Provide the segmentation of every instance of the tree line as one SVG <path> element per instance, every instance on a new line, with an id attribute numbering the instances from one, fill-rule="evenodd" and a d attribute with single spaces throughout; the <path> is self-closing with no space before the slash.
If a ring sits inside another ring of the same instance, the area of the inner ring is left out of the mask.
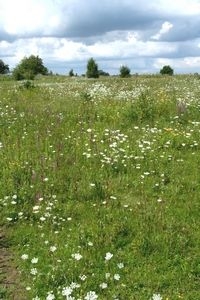
<path id="1" fill-rule="evenodd" d="M 49 75 L 53 73 L 48 71 L 47 67 L 45 67 L 42 60 L 39 56 L 32 55 L 28 57 L 24 57 L 17 66 L 13 69 L 12 74 L 13 78 L 16 80 L 32 80 L 36 77 L 35 76 L 39 74 L 44 75 Z M 102 70 L 99 70 L 98 65 L 94 59 L 95 58 L 90 58 L 87 63 L 87 65 L 86 74 L 83 75 L 87 77 L 88 78 L 97 78 L 100 76 L 109 76 L 109 73 L 106 72 Z M 131 76 L 131 71 L 129 67 L 125 65 L 122 65 L 119 70 L 119 74 L 121 78 L 126 78 Z M 6 74 L 10 73 L 10 70 L 8 65 L 3 62 L 4 61 L 0 59 L 0 74 Z M 169 65 L 166 65 L 160 70 L 160 74 L 165 75 L 173 75 L 174 71 Z M 73 73 L 75 72 L 71 69 L 68 74 L 71 77 L 78 75 Z"/>

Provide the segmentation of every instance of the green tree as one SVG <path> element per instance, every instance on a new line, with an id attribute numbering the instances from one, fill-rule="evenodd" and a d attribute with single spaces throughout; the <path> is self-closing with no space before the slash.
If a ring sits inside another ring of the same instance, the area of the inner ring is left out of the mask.
<path id="1" fill-rule="evenodd" d="M 167 65 L 163 66 L 164 67 L 160 70 L 160 74 L 165 75 L 173 75 L 174 71 L 169 65 Z"/>
<path id="2" fill-rule="evenodd" d="M 128 66 L 122 65 L 120 68 L 120 77 L 124 78 L 129 77 L 130 77 L 130 68 L 126 67 Z"/>
<path id="3" fill-rule="evenodd" d="M 7 65 L 0 59 L 0 74 L 7 74 L 9 71 L 9 66 Z"/>
<path id="4" fill-rule="evenodd" d="M 15 68 L 13 71 L 13 76 L 16 80 L 20 80 L 24 79 L 33 80 L 36 75 L 39 74 L 46 75 L 48 74 L 48 70 L 43 64 L 43 63 L 42 59 L 38 56 L 36 56 L 32 55 L 28 57 L 24 57 L 21 61 Z"/>
<path id="5" fill-rule="evenodd" d="M 99 76 L 110 76 L 110 74 L 109 73 L 102 70 L 99 70 L 98 74 L 99 72 Z"/>
<path id="6" fill-rule="evenodd" d="M 90 58 L 87 63 L 87 69 L 86 76 L 89 78 L 98 78 L 99 76 L 98 66 L 94 59 L 92 58 Z"/>
<path id="7" fill-rule="evenodd" d="M 69 72 L 69 76 L 71 77 L 75 76 L 74 73 L 73 69 L 72 68 Z"/>

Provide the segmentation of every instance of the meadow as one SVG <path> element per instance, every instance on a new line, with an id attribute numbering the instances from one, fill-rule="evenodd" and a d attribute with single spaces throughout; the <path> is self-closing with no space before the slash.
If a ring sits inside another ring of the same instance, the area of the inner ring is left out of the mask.
<path id="1" fill-rule="evenodd" d="M 11 285 L 8 290 L 2 283 L 0 289 L 0 299 L 51 300 L 55 299 L 80 300 L 196 300 L 200 299 L 200 230 L 200 150 L 200 81 L 197 75 L 182 76 L 135 76 L 125 79 L 114 77 L 96 80 L 81 78 L 56 77 L 52 76 L 37 79 L 31 83 L 0 80 L 0 229 L 6 236 L 13 259 L 13 266 L 17 266 L 19 286 Z M 4 281 L 0 274 L 0 282 Z"/>

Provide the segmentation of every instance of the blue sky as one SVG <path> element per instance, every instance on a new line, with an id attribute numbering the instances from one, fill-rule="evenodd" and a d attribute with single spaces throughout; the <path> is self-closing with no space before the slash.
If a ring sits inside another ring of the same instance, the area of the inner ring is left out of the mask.
<path id="1" fill-rule="evenodd" d="M 12 69 L 24 57 L 32 54 L 40 56 L 47 67 L 54 72 L 66 75 L 72 67 L 79 74 L 85 73 L 87 61 L 91 56 L 97 61 L 99 68 L 112 74 L 117 74 L 121 65 L 128 65 L 133 73 L 157 73 L 163 65 L 168 64 L 172 66 L 176 73 L 187 73 L 200 72 L 200 0 L 101 0 L 0 0 L 0 58 Z"/>

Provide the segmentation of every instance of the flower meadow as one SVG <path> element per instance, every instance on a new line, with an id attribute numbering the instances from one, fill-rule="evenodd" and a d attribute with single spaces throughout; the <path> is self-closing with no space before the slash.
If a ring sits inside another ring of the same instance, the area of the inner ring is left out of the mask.
<path id="1" fill-rule="evenodd" d="M 55 299 L 80 300 L 144 300 L 198 300 L 200 293 L 200 259 L 199 252 L 200 240 L 199 227 L 200 171 L 200 82 L 197 76 L 136 76 L 126 79 L 112 78 L 93 80 L 52 76 L 36 79 L 30 87 L 10 80 L 0 81 L 0 179 L 0 225 L 8 240 L 13 259 L 13 264 L 18 270 L 19 287 L 5 288 L 1 275 L 0 299 L 51 300 Z"/>

